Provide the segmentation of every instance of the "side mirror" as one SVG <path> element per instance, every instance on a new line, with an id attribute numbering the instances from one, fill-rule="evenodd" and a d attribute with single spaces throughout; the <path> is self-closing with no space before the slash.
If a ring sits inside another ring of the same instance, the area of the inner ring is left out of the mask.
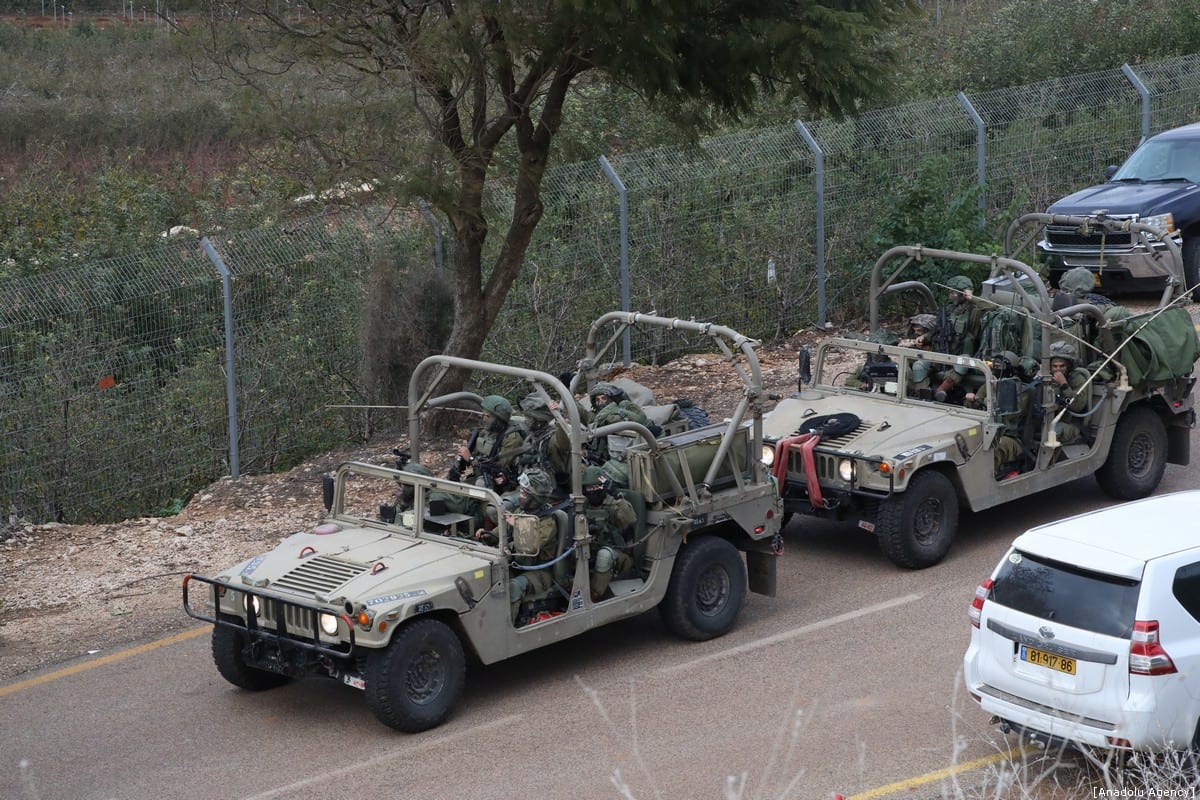
<path id="1" fill-rule="evenodd" d="M 336 480 L 333 474 L 327 473 L 322 475 L 323 503 L 327 512 L 332 510 L 335 493 L 335 486 Z"/>
<path id="2" fill-rule="evenodd" d="M 1108 165 L 1104 171 L 1104 175 L 1106 180 L 1110 180 L 1117 171 L 1119 166 L 1115 165 Z"/>

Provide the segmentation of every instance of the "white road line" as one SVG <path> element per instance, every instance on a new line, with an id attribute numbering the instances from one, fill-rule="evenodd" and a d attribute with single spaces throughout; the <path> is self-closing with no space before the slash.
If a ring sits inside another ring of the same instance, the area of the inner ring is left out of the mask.
<path id="1" fill-rule="evenodd" d="M 441 748 L 448 743 L 475 735 L 483 731 L 516 723 L 524 718 L 523 714 L 511 715 L 452 734 L 422 741 L 415 745 L 410 745 L 411 736 L 397 733 L 397 737 L 403 737 L 402 748 L 399 744 L 395 751 L 362 761 L 350 764 L 318 776 L 275 788 L 243 799 L 244 800 L 265 800 L 287 794 L 303 788 L 327 782 L 348 774 L 433 749 Z"/>
<path id="2" fill-rule="evenodd" d="M 685 662 L 660 669 L 658 674 L 672 674 L 686 671 L 702 664 L 742 654 L 794 639 L 812 632 L 913 602 L 922 598 L 922 594 L 909 594 L 822 620 L 794 629 L 713 653 Z"/>

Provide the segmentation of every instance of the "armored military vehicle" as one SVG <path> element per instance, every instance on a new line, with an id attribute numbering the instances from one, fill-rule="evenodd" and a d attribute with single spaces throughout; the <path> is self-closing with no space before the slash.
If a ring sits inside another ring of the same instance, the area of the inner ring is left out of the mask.
<path id="1" fill-rule="evenodd" d="M 1123 309 L 1072 300 L 1057 309 L 1037 270 L 1012 258 L 903 246 L 887 250 L 873 267 L 869 299 L 871 330 L 878 329 L 882 303 L 915 296 L 916 308 L 936 314 L 935 286 L 900 279 L 912 265 L 932 259 L 950 275 L 986 264 L 990 274 L 972 301 L 981 312 L 1015 321 L 1009 343 L 988 348 L 986 330 L 976 337 L 984 346 L 967 354 L 933 352 L 910 342 L 875 336 L 873 342 L 833 336 L 802 357 L 798 392 L 778 403 L 764 420 L 764 458 L 779 481 L 786 512 L 851 521 L 876 536 L 884 553 L 899 566 L 920 569 L 940 562 L 957 533 L 960 508 L 979 511 L 1092 474 L 1109 496 L 1126 501 L 1153 493 L 1168 463 L 1186 465 L 1189 459 L 1189 429 L 1194 425 L 1193 364 L 1200 355 L 1200 342 L 1177 285 L 1167 286 L 1155 310 L 1131 315 Z M 1068 343 L 1088 379 L 1066 390 L 1052 379 L 1051 356 Z M 937 377 L 954 373 L 958 397 L 940 396 Z"/>
<path id="2" fill-rule="evenodd" d="M 762 382 L 754 342 L 723 326 L 638 314 L 610 313 L 593 322 L 573 388 L 541 371 L 439 355 L 425 359 L 414 372 L 409 389 L 411 453 L 421 453 L 423 416 L 428 411 L 481 398 L 468 392 L 437 394 L 442 377 L 453 368 L 519 385 L 521 395 L 540 393 L 569 437 L 572 459 L 569 497 L 535 516 L 512 513 L 492 488 L 435 477 L 429 470 L 345 463 L 325 483 L 327 519 L 286 539 L 279 546 L 210 577 L 189 574 L 183 582 L 183 605 L 189 615 L 213 624 L 212 653 L 219 673 L 231 683 L 246 690 L 268 689 L 298 677 L 323 676 L 364 691 L 369 708 L 383 724 L 416 733 L 445 721 L 463 690 L 468 657 L 490 664 L 658 607 L 668 630 L 686 639 L 703 640 L 724 634 L 734 625 L 748 590 L 773 596 L 782 508 L 774 481 L 761 462 Z M 642 424 L 624 420 L 592 430 L 583 425 L 572 388 L 583 392 L 595 382 L 606 354 L 627 328 L 660 327 L 701 337 L 721 351 L 744 384 L 744 397 L 725 422 L 692 429 L 684 425 L 657 438 Z M 629 500 L 638 517 L 626 545 L 633 566 L 615 577 L 600 597 L 589 590 L 589 535 L 581 477 L 585 444 L 600 437 L 622 438 L 628 486 L 610 489 Z M 553 558 L 532 564 L 527 533 L 552 517 L 557 545 Z M 536 570 L 551 578 L 549 590 L 510 601 L 512 581 Z M 475 537 L 485 518 L 489 536 Z"/>

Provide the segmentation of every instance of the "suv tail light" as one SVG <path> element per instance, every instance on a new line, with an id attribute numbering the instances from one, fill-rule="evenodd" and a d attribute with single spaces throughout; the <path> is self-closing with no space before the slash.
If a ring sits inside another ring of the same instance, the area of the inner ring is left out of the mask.
<path id="1" fill-rule="evenodd" d="M 978 628 L 980 627 L 982 612 L 984 603 L 988 595 L 994 584 L 993 579 L 989 577 L 984 579 L 976 590 L 975 595 L 968 610 L 969 618 L 973 627 Z"/>
<path id="2" fill-rule="evenodd" d="M 1129 657 L 1129 674 L 1156 675 L 1176 673 L 1177 670 L 1172 660 L 1159 642 L 1159 623 L 1155 620 L 1146 621 L 1138 620 L 1134 625 L 1132 633 Z"/>

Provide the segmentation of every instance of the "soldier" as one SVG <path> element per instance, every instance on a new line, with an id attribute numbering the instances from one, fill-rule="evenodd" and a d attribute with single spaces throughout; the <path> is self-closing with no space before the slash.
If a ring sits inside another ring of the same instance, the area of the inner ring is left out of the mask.
<path id="1" fill-rule="evenodd" d="M 1060 444 L 1070 444 L 1080 440 L 1082 435 L 1079 425 L 1074 421 L 1089 408 L 1090 394 L 1088 389 L 1090 374 L 1086 369 L 1077 365 L 1078 361 L 1077 351 L 1073 345 L 1064 341 L 1052 342 L 1050 349 L 1050 356 L 1051 381 L 1055 388 L 1055 398 L 1054 413 L 1067 408 L 1067 414 L 1055 425 L 1055 433 Z"/>
<path id="2" fill-rule="evenodd" d="M 534 392 L 521 399 L 520 406 L 529 424 L 529 434 L 525 450 L 516 460 L 521 471 L 536 466 L 554 477 L 555 484 L 557 489 L 555 499 L 559 499 L 569 492 L 571 457 L 571 445 L 569 436 L 562 426 L 555 423 L 552 409 L 558 405 L 553 399 L 548 402 L 541 394 Z"/>
<path id="3" fill-rule="evenodd" d="M 918 314 L 909 318 L 906 338 L 900 342 L 901 346 L 927 351 L 933 351 L 933 341 L 940 328 L 934 314 Z M 910 364 L 907 385 L 907 394 L 922 399 L 933 399 L 930 387 L 935 371 L 935 364 L 925 359 L 915 359 Z"/>
<path id="4" fill-rule="evenodd" d="M 1030 383 L 1024 382 L 1031 380 L 1037 364 L 1031 359 L 1021 359 L 1012 351 L 1004 351 L 992 357 L 990 367 L 997 381 L 1017 379 L 1017 404 L 1014 410 L 996 415 L 996 420 L 1004 425 L 993 447 L 994 473 L 997 481 L 1015 477 L 1030 466 L 1032 460 L 1025 458 L 1026 448 L 1024 443 L 1032 434 L 1025 429 L 1030 418 L 1031 406 Z M 966 392 L 964 402 L 965 407 L 982 409 L 987 407 L 988 386 L 985 382 L 976 392 Z"/>
<path id="5" fill-rule="evenodd" d="M 530 566 L 547 563 L 555 557 L 557 548 L 557 531 L 549 501 L 554 491 L 553 479 L 541 469 L 531 468 L 518 476 L 518 510 L 506 513 L 506 521 L 512 532 L 512 563 L 517 566 Z M 509 588 L 514 624 L 517 620 L 522 602 L 551 588 L 553 581 L 550 571 L 546 569 L 515 570 Z M 495 533 L 481 528 L 476 533 L 476 538 L 482 541 L 495 543 Z"/>
<path id="6" fill-rule="evenodd" d="M 625 395 L 624 391 L 611 383 L 598 382 L 588 391 L 593 413 L 591 425 L 593 429 L 606 425 L 623 421 L 633 421 L 649 428 L 651 423 L 639 405 Z M 606 437 L 594 441 L 590 447 L 593 459 L 599 463 L 603 463 L 611 458 Z"/>
<path id="7" fill-rule="evenodd" d="M 975 353 L 978 345 L 983 309 L 974 297 L 974 283 L 967 275 L 955 275 L 948 280 L 950 304 L 944 315 L 945 325 L 941 329 L 937 338 L 937 349 L 943 353 L 969 356 Z M 934 399 L 940 402 L 961 402 L 962 393 L 960 388 L 967 373 L 966 367 L 954 367 L 944 371 L 941 382 L 934 392 Z"/>
<path id="8" fill-rule="evenodd" d="M 582 477 L 583 489 L 587 502 L 585 509 L 589 532 L 593 538 L 590 590 L 593 602 L 600 600 L 608 589 L 614 570 L 619 574 L 633 568 L 633 560 L 626 548 L 629 543 L 626 537 L 635 524 L 637 517 L 632 505 L 611 488 L 608 478 L 600 466 L 590 466 L 585 469 Z"/>
<path id="9" fill-rule="evenodd" d="M 480 402 L 488 418 L 485 426 L 475 431 L 467 442 L 459 446 L 455 462 L 447 476 L 452 480 L 459 480 L 468 467 L 473 468 L 477 484 L 487 486 L 502 494 L 511 490 L 512 480 L 516 474 L 515 460 L 524 449 L 527 433 L 522 426 L 512 420 L 513 408 L 506 399 L 498 395 L 488 395 Z"/>

